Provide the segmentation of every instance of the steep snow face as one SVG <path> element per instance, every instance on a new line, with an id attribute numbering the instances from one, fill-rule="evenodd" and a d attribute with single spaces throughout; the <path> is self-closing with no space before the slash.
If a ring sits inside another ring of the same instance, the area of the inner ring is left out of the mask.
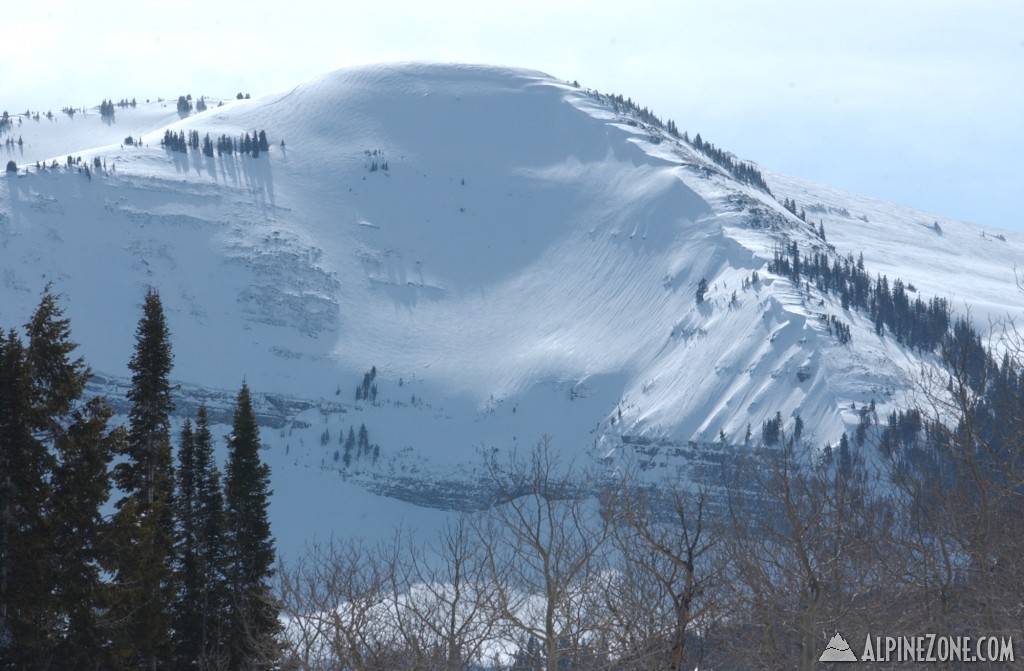
<path id="1" fill-rule="evenodd" d="M 159 102 L 116 112 L 114 129 L 94 114 L 48 124 L 26 121 L 13 129 L 41 160 L 76 153 L 90 167 L 97 156 L 107 169 L 35 170 L 0 180 L 0 316 L 7 325 L 24 321 L 48 280 L 64 293 L 75 336 L 112 397 L 120 394 L 145 286 L 159 288 L 168 314 L 184 411 L 248 380 L 267 419 L 263 437 L 275 475 L 275 510 L 296 540 L 354 519 L 345 511 L 304 518 L 295 502 L 369 502 L 365 487 L 436 505 L 459 505 L 447 483 L 478 478 L 481 451 L 531 445 L 544 433 L 570 455 L 615 456 L 640 441 L 741 442 L 749 424 L 757 438 L 763 419 L 800 416 L 816 441 L 834 440 L 858 418 L 853 403 L 903 404 L 923 358 L 874 333 L 869 319 L 765 271 L 773 250 L 793 239 L 804 248 L 824 244 L 812 231 L 821 219 L 838 254 L 863 252 L 868 269 L 913 282 L 924 296 L 945 295 L 988 316 L 1021 310 L 1011 262 L 1024 252 L 1021 236 L 980 229 L 938 218 L 768 174 L 771 189 L 808 209 L 807 224 L 796 219 L 767 194 L 736 182 L 698 151 L 618 109 L 608 99 L 534 72 L 478 66 L 405 64 L 342 70 L 271 96 L 229 103 L 183 119 Z M 166 130 L 218 137 L 266 130 L 271 149 L 260 156 L 181 154 L 159 146 Z M 343 437 L 364 423 L 377 450 L 358 450 L 345 465 Z M 843 346 L 828 331 L 829 315 L 849 323 L 854 341 Z M 373 367 L 376 398 L 356 400 L 355 389 Z M 120 146 L 121 134 L 141 136 L 145 146 Z M 705 302 L 694 300 L 699 279 L 709 282 Z M 95 148 L 78 151 L 85 136 Z"/>

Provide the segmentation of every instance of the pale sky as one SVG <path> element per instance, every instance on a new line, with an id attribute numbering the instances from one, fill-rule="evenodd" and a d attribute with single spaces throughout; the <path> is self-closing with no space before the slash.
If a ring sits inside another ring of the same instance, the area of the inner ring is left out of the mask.
<path id="1" fill-rule="evenodd" d="M 15 111 L 97 105 L 101 99 L 175 97 L 183 93 L 225 97 L 242 90 L 256 95 L 290 87 L 324 72 L 357 64 L 413 60 L 485 63 L 532 68 L 605 92 L 621 93 L 725 149 L 772 170 L 988 226 L 1024 230 L 1024 3 L 1020 0 L 749 0 L 572 2 L 523 0 L 513 3 L 435 1 L 429 2 L 266 0 L 176 2 L 31 0 L 6 4 L 0 16 L 0 40 L 5 56 L 0 72 L 0 108 Z"/>

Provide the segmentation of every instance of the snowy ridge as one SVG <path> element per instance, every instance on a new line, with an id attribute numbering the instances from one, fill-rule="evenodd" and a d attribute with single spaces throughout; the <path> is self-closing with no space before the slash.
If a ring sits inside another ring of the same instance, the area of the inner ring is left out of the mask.
<path id="1" fill-rule="evenodd" d="M 742 443 L 748 424 L 757 439 L 762 422 L 780 412 L 788 424 L 798 414 L 815 441 L 834 441 L 857 421 L 856 407 L 875 399 L 880 412 L 906 404 L 915 371 L 933 361 L 875 334 L 869 318 L 765 270 L 774 250 L 794 239 L 805 249 L 826 244 L 814 234 L 820 220 L 837 254 L 864 254 L 867 269 L 912 283 L 922 296 L 948 296 L 958 312 L 969 306 L 976 321 L 1019 313 L 1024 301 L 1015 286 L 1014 260 L 1024 257 L 1024 239 L 764 172 L 775 197 L 795 199 L 808 213 L 804 224 L 763 191 L 738 183 L 700 152 L 614 108 L 606 98 L 535 72 L 480 66 L 401 64 L 338 71 L 277 94 L 227 104 L 184 118 L 157 103 L 117 111 L 112 123 L 90 114 L 48 123 L 25 121 L 10 131 L 24 137 L 23 153 L 10 156 L 25 170 L 0 180 L 0 314 L 6 327 L 25 321 L 47 280 L 64 293 L 75 339 L 113 397 L 125 371 L 145 286 L 159 288 L 167 312 L 185 411 L 199 398 L 222 398 L 245 377 L 262 399 L 292 399 L 266 411 L 263 437 L 277 492 L 273 511 L 284 547 L 300 548 L 303 540 L 336 527 L 370 535 L 409 515 L 424 525 L 442 515 L 369 494 L 365 487 L 425 503 L 422 483 L 476 482 L 482 450 L 528 447 L 548 433 L 557 447 L 581 458 L 617 457 L 641 442 L 668 445 Z M 180 154 L 158 146 L 166 129 L 215 137 L 265 129 L 272 148 L 263 156 Z M 364 423 L 380 454 L 343 465 L 343 437 Z M 89 178 L 74 169 L 36 171 L 34 161 L 63 163 L 68 152 L 108 163 Z M 831 315 L 850 325 L 853 342 L 843 345 L 826 328 Z M 356 401 L 355 389 L 374 366 L 377 398 Z M 706 302 L 697 305 L 694 291 L 703 276 L 709 284 Z M 375 510 L 363 525 L 354 520 L 352 506 Z M 323 516 L 304 516 L 295 506 L 318 506 Z M 120 145 L 127 134 L 143 138 L 144 147 Z"/>

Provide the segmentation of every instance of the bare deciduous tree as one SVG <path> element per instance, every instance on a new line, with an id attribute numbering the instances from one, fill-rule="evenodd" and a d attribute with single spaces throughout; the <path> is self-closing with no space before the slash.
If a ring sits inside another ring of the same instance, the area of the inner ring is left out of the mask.
<path id="1" fill-rule="evenodd" d="M 725 554 L 730 595 L 730 634 L 735 642 L 731 647 L 744 656 L 731 661 L 767 669 L 782 668 L 813 669 L 823 648 L 837 628 L 859 637 L 887 606 L 879 591 L 879 563 L 884 555 L 890 515 L 871 489 L 868 467 L 845 437 L 839 448 L 818 450 L 782 433 L 781 449 L 759 449 L 740 459 L 739 478 L 728 490 L 729 510 L 725 526 L 718 530 Z"/>
<path id="2" fill-rule="evenodd" d="M 392 609 L 390 584 L 392 567 L 379 549 L 366 547 L 357 541 L 313 545 L 306 556 L 278 571 L 278 592 L 284 620 L 285 665 L 309 671 L 343 668 L 359 671 L 383 671 L 401 666 L 393 664 L 396 653 L 402 649 L 399 632 L 388 616 Z"/>
<path id="3" fill-rule="evenodd" d="M 421 549 L 410 537 L 399 549 L 402 556 L 394 565 L 398 567 L 392 582 L 396 624 L 401 632 L 404 644 L 419 668 L 441 671 L 455 671 L 468 668 L 486 655 L 485 645 L 494 637 L 495 616 L 491 608 L 496 590 L 487 569 L 486 554 L 466 519 L 462 517 L 446 525 L 439 533 L 436 543 Z"/>
<path id="4" fill-rule="evenodd" d="M 583 474 L 570 464 L 562 464 L 551 447 L 549 438 L 545 436 L 525 459 L 513 453 L 504 464 L 492 458 L 486 462 L 501 501 L 479 519 L 476 531 L 486 550 L 488 567 L 495 587 L 493 609 L 521 639 L 534 638 L 539 641 L 546 671 L 558 671 L 561 660 L 577 659 L 591 653 L 587 646 L 588 635 L 597 624 L 593 619 L 598 582 L 605 567 L 609 523 L 598 509 L 596 498 L 589 494 Z"/>
<path id="5" fill-rule="evenodd" d="M 619 667 L 650 670 L 681 671 L 698 667 L 702 657 L 702 646 L 690 647 L 691 640 L 703 640 L 718 615 L 717 592 L 721 572 L 711 556 L 716 543 L 707 522 L 708 502 L 706 490 L 685 482 L 660 483 L 657 487 L 641 487 L 632 476 L 627 476 L 605 500 L 608 512 L 614 520 L 613 537 L 617 553 L 616 571 L 609 574 L 609 588 L 603 596 L 610 620 L 607 634 L 614 638 L 611 647 L 619 658 Z M 699 626 L 702 635 L 694 635 Z"/>

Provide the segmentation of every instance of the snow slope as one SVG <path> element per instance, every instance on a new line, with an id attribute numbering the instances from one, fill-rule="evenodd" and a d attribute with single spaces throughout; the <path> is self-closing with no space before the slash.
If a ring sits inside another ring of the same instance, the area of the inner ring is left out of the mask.
<path id="1" fill-rule="evenodd" d="M 286 91 L 180 118 L 175 110 L 154 104 L 117 113 L 116 133 L 91 116 L 52 124 L 25 121 L 11 132 L 23 135 L 27 158 L 100 157 L 109 166 L 87 177 L 76 170 L 34 170 L 0 180 L 0 319 L 5 326 L 25 321 L 47 280 L 62 292 L 82 353 L 104 379 L 95 388 L 118 398 L 146 285 L 160 289 L 173 338 L 183 414 L 204 398 L 229 413 L 231 392 L 244 377 L 258 395 L 276 494 L 272 509 L 280 544 L 294 550 L 314 533 L 380 534 L 395 522 L 430 527 L 444 515 L 371 492 L 438 507 L 473 507 L 486 495 L 472 487 L 481 472 L 481 451 L 531 446 L 545 433 L 566 453 L 584 459 L 621 455 L 640 443 L 741 442 L 748 424 L 758 436 L 762 421 L 781 412 L 788 422 L 798 413 L 815 440 L 834 440 L 857 420 L 850 404 L 902 405 L 924 358 L 875 333 L 867 318 L 765 271 L 774 248 L 795 239 L 805 248 L 822 242 L 769 195 L 734 181 L 706 157 L 597 95 L 536 72 L 481 66 L 399 64 L 337 71 Z M 982 319 L 1019 313 L 1024 301 L 1014 284 L 1014 262 L 1024 253 L 1024 239 L 766 173 L 776 198 L 795 198 L 840 254 L 863 252 L 868 269 L 912 282 L 923 296 L 944 295 Z M 266 129 L 272 150 L 259 158 L 174 153 L 158 145 L 166 128 L 214 137 Z M 364 423 L 379 450 L 344 466 L 339 439 Z M 820 319 L 833 314 L 852 326 L 852 344 L 839 344 Z M 355 388 L 375 366 L 376 402 L 356 401 Z M 702 276 L 710 284 L 706 302 L 698 306 L 693 295 Z M 121 147 L 121 136 L 142 136 L 145 147 Z M 755 269 L 763 280 L 747 285 Z"/>
<path id="2" fill-rule="evenodd" d="M 10 110 L 11 126 L 0 133 L 3 140 L 10 138 L 14 145 L 0 144 L 0 154 L 5 162 L 12 159 L 20 166 L 33 166 L 37 162 L 57 160 L 64 164 L 67 154 L 76 156 L 85 151 L 122 145 L 126 137 L 139 138 L 142 134 L 184 118 L 177 110 L 176 99 L 138 102 L 136 107 L 115 107 L 115 114 L 108 117 L 100 115 L 99 105 L 79 108 L 71 112 L 28 110 L 17 112 Z M 232 101 L 206 98 L 207 105 L 213 107 L 219 104 L 226 106 L 244 105 L 243 101 Z"/>

